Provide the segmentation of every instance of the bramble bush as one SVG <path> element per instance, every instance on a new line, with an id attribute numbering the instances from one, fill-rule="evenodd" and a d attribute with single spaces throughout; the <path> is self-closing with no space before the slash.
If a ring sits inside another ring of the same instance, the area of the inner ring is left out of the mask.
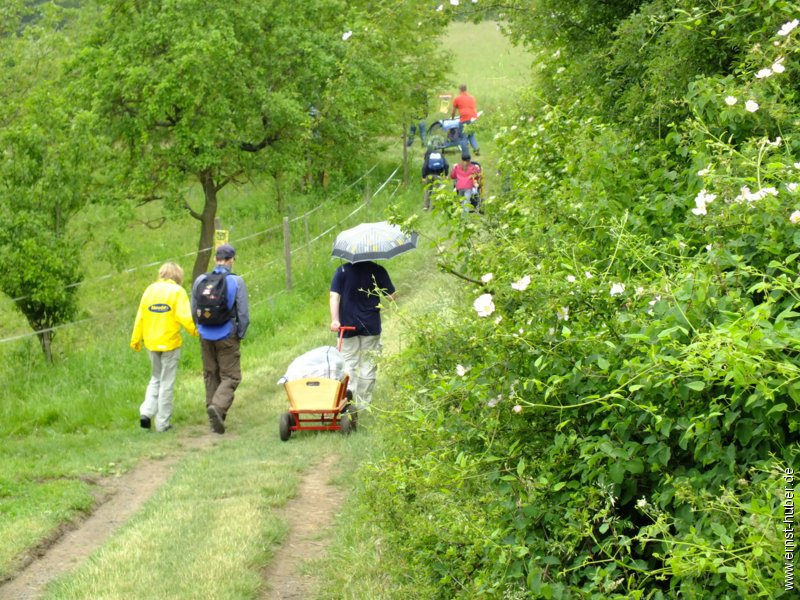
<path id="1" fill-rule="evenodd" d="M 386 420 L 396 433 L 366 484 L 372 507 L 404 569 L 401 575 L 431 598 L 522 597 L 569 598 L 778 598 L 783 592 L 783 471 L 798 464 L 800 360 L 796 349 L 800 298 L 796 265 L 800 252 L 800 160 L 795 135 L 799 115 L 793 101 L 797 20 L 776 21 L 791 3 L 772 3 L 755 17 L 756 5 L 745 2 L 734 23 L 751 40 L 730 72 L 698 76 L 684 89 L 685 119 L 671 123 L 661 138 L 639 132 L 634 120 L 614 123 L 599 115 L 586 93 L 552 105 L 529 100 L 496 138 L 502 152 L 499 170 L 511 189 L 490 199 L 484 217 L 453 220 L 453 244 L 445 266 L 474 281 L 452 311 L 428 316 L 413 347 L 392 365 L 405 387 L 399 409 Z M 726 16 L 707 16 L 691 25 L 718 29 Z"/>

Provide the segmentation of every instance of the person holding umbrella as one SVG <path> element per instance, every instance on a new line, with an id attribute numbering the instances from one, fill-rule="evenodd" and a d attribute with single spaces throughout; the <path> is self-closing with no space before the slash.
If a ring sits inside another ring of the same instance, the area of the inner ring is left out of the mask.
<path id="1" fill-rule="evenodd" d="M 357 408 L 364 408 L 370 405 L 377 372 L 376 360 L 380 351 L 381 323 L 380 303 L 383 296 L 395 300 L 396 290 L 386 269 L 372 260 L 389 258 L 416 247 L 417 233 L 407 236 L 396 226 L 382 222 L 363 224 L 341 233 L 335 242 L 332 255 L 350 261 L 336 269 L 331 282 L 329 304 L 331 321 L 330 330 L 338 333 L 340 326 L 352 326 L 356 329 L 344 331 L 341 350 L 350 376 L 350 390 L 354 395 Z"/>

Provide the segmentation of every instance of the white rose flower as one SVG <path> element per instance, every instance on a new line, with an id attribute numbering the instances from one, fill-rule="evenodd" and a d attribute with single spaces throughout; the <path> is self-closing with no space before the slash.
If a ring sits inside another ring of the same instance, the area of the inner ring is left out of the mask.
<path id="1" fill-rule="evenodd" d="M 524 291 L 529 285 L 531 281 L 530 276 L 526 275 L 519 280 L 511 284 L 512 288 L 518 291 Z"/>
<path id="2" fill-rule="evenodd" d="M 745 105 L 745 109 L 749 112 L 753 113 L 755 112 L 760 108 L 758 103 L 752 100 L 748 100 Z"/>
<path id="3" fill-rule="evenodd" d="M 569 308 L 567 307 L 560 307 L 557 311 L 557 316 L 558 320 L 560 320 L 567 321 L 569 317 Z"/>
<path id="4" fill-rule="evenodd" d="M 570 283 L 574 283 L 576 280 L 575 276 L 573 275 L 568 275 L 567 277 L 567 281 Z"/>
<path id="5" fill-rule="evenodd" d="M 486 317 L 493 313 L 495 309 L 491 294 L 485 293 L 474 300 L 473 307 L 480 317 Z"/>
<path id="6" fill-rule="evenodd" d="M 736 104 L 738 100 L 735 96 L 730 95 L 725 98 L 725 103 L 730 106 L 732 106 Z"/>
<path id="7" fill-rule="evenodd" d="M 614 284 L 613 284 L 609 292 L 611 296 L 616 296 L 621 294 L 625 292 L 625 288 L 624 284 L 620 283 L 616 283 Z"/>
<path id="8" fill-rule="evenodd" d="M 797 27 L 800 22 L 797 18 L 793 20 L 788 22 L 784 24 L 778 32 L 778 36 L 786 36 Z"/>
<path id="9" fill-rule="evenodd" d="M 342 40 L 345 41 L 349 39 L 352 35 L 353 32 L 352 31 L 348 31 L 342 34 Z"/>
<path id="10" fill-rule="evenodd" d="M 481 278 L 482 283 L 486 283 L 490 282 L 493 278 L 493 274 L 491 273 L 485 273 Z"/>
<path id="11" fill-rule="evenodd" d="M 800 223 L 800 210 L 795 210 L 790 216 L 790 221 L 792 224 L 796 224 Z"/>
<path id="12" fill-rule="evenodd" d="M 461 365 L 462 364 L 457 364 L 456 367 L 456 373 L 461 377 L 462 377 L 467 373 L 468 369 Z"/>

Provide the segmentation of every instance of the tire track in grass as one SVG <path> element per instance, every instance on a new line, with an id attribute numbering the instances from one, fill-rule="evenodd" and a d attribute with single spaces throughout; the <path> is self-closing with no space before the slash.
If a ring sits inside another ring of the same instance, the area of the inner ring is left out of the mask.
<path id="1" fill-rule="evenodd" d="M 209 434 L 196 437 L 188 437 L 182 441 L 182 448 L 174 454 L 163 459 L 143 461 L 122 476 L 101 483 L 101 492 L 106 499 L 85 519 L 76 525 L 65 527 L 58 536 L 45 546 L 37 550 L 38 555 L 12 579 L 0 585 L 0 597 L 4 600 L 33 600 L 41 597 L 46 585 L 57 577 L 78 566 L 93 552 L 105 543 L 115 531 L 127 521 L 172 475 L 173 467 L 183 459 L 187 451 L 209 448 L 219 439 Z"/>
<path id="2" fill-rule="evenodd" d="M 267 588 L 261 600 L 304 600 L 309 598 L 318 580 L 301 572 L 304 561 L 324 556 L 331 539 L 329 528 L 334 525 L 336 515 L 345 500 L 345 491 L 329 483 L 331 469 L 338 463 L 338 456 L 330 455 L 310 470 L 303 478 L 298 487 L 297 496 L 282 509 L 282 515 L 289 527 L 288 536 L 276 550 L 275 556 L 263 573 Z"/>

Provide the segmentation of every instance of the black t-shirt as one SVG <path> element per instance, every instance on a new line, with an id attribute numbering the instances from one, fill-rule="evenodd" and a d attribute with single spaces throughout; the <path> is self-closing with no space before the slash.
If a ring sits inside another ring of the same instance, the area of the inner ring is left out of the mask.
<path id="1" fill-rule="evenodd" d="M 345 264 L 337 268 L 334 274 L 330 288 L 331 292 L 337 293 L 341 296 L 340 307 L 340 323 L 344 326 L 355 326 L 357 330 L 344 332 L 344 337 L 379 335 L 381 331 L 381 322 L 379 306 L 382 294 L 389 295 L 395 293 L 395 288 L 387 272 L 382 266 L 370 261 L 356 263 Z"/>

